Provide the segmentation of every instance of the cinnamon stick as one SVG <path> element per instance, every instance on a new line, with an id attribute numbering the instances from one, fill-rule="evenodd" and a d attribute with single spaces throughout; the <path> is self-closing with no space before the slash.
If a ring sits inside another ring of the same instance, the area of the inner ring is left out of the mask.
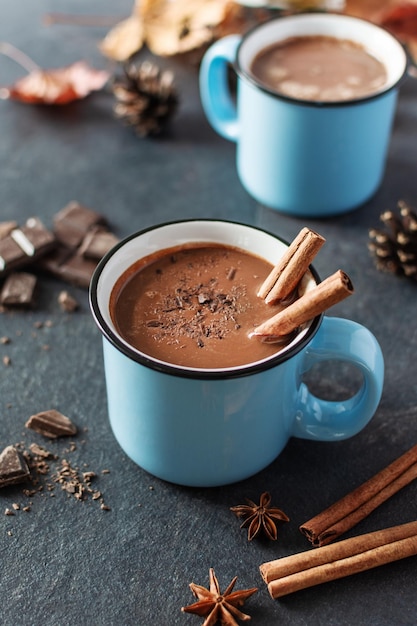
<path id="1" fill-rule="evenodd" d="M 353 293 L 354 289 L 350 279 L 346 273 L 341 270 L 339 270 L 312 289 L 306 292 L 297 300 L 262 324 L 256 327 L 254 331 L 249 335 L 259 337 L 271 342 L 291 333 L 304 323 L 310 320 Z"/>
<path id="2" fill-rule="evenodd" d="M 387 499 L 413 480 L 417 478 L 417 444 L 393 462 L 350 493 L 345 496 L 319 514 L 300 526 L 300 530 L 311 542 L 315 546 L 324 546 L 338 537 L 362 520 Z"/>
<path id="3" fill-rule="evenodd" d="M 261 575 L 267 584 L 271 596 L 275 599 L 302 589 L 334 580 L 377 567 L 381 565 L 417 554 L 417 521 L 353 537 L 322 548 L 293 555 L 262 564 L 260 568 Z"/>
<path id="4" fill-rule="evenodd" d="M 294 290 L 311 263 L 314 257 L 325 241 L 323 237 L 317 233 L 305 227 L 299 233 L 290 245 L 287 250 L 262 284 L 258 292 L 258 297 L 265 299 L 266 303 L 271 304 L 287 298 L 290 293 Z"/>

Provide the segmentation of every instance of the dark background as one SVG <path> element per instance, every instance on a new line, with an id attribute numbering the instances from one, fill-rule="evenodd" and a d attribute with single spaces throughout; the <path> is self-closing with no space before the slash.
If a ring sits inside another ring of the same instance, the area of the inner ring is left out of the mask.
<path id="1" fill-rule="evenodd" d="M 90 315 L 86 290 L 68 288 L 81 306 L 73 315 L 61 311 L 56 297 L 68 285 L 42 276 L 37 308 L 29 312 L 8 312 L 0 315 L 0 335 L 10 337 L 11 343 L 0 346 L 0 357 L 11 357 L 8 367 L 0 359 L 0 449 L 12 443 L 40 443 L 77 467 L 97 472 L 96 484 L 111 511 L 100 510 L 100 502 L 75 500 L 56 487 L 53 498 L 46 488 L 29 499 L 18 486 L 0 492 L 0 622 L 23 625 L 171 626 L 203 623 L 200 617 L 182 614 L 179 608 L 194 601 L 188 585 L 191 580 L 207 587 L 209 567 L 215 568 L 222 589 L 237 575 L 237 588 L 259 586 L 259 592 L 245 604 L 253 624 L 400 625 L 417 624 L 416 559 L 412 558 L 272 601 L 258 572 L 260 563 L 311 548 L 297 527 L 355 487 L 414 445 L 417 439 L 416 378 L 416 283 L 377 271 L 367 249 L 368 229 L 380 226 L 379 215 L 402 199 L 417 207 L 417 81 L 408 78 L 401 91 L 384 182 L 375 197 L 358 211 L 328 220 L 294 219 L 258 205 L 241 187 L 234 167 L 235 146 L 217 136 L 204 118 L 199 99 L 197 68 L 185 60 L 155 59 L 160 66 L 174 69 L 181 104 L 167 135 L 158 139 L 141 139 L 112 116 L 113 96 L 108 88 L 84 100 L 59 108 L 32 106 L 0 100 L 0 221 L 38 216 L 50 227 L 55 212 L 74 199 L 104 214 L 119 237 L 162 221 L 199 217 L 220 217 L 258 226 L 291 240 L 305 224 L 328 239 L 314 265 L 323 278 L 340 267 L 351 276 L 357 293 L 333 309 L 330 314 L 350 318 L 369 327 L 380 342 L 386 360 L 386 378 L 381 405 L 369 425 L 353 439 L 337 443 L 317 443 L 292 439 L 280 457 L 266 470 L 244 482 L 217 489 L 190 489 L 168 484 L 150 476 L 127 459 L 114 440 L 107 419 L 100 335 Z M 108 30 L 99 26 L 45 25 L 44 17 L 51 12 L 115 17 L 115 22 L 131 14 L 131 1 L 0 0 L 0 40 L 16 45 L 43 68 L 63 67 L 83 58 L 96 68 L 117 69 L 100 54 L 97 45 Z M 274 504 L 284 510 L 292 521 L 280 528 L 278 542 L 256 541 L 249 543 L 229 507 L 260 496 L 265 489 L 271 492 Z M 416 516 L 417 485 L 411 484 L 389 500 L 348 534 L 353 535 L 413 520 Z M 51 443 L 23 426 L 30 415 L 54 407 L 70 417 L 79 427 L 74 450 L 66 439 Z M 312 372 L 311 386 L 332 398 L 350 393 L 357 383 L 355 371 L 333 366 Z M 12 61 L 0 55 L 0 86 L 9 84 L 26 73 Z M 30 513 L 18 510 L 14 516 L 3 515 L 4 509 L 32 502 Z"/>

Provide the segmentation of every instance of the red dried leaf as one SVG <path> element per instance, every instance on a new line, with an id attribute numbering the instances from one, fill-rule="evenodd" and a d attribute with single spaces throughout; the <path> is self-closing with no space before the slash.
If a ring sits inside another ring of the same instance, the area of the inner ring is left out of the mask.
<path id="1" fill-rule="evenodd" d="M 87 63 L 80 61 L 63 68 L 48 70 L 35 70 L 9 87 L 2 90 L 2 97 L 13 99 L 32 104 L 62 105 L 85 97 L 93 91 L 100 90 L 108 80 L 110 76 L 108 72 L 91 68 Z"/>
<path id="2" fill-rule="evenodd" d="M 395 34 L 400 38 L 405 37 L 417 38 L 417 5 L 409 2 L 405 2 L 395 6 L 383 13 L 380 24 Z"/>

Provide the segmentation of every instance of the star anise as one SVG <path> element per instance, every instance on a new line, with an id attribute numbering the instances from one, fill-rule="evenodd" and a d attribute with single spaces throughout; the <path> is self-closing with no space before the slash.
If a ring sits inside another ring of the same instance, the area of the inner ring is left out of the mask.
<path id="1" fill-rule="evenodd" d="M 239 517 L 245 517 L 245 521 L 241 524 L 241 528 L 248 527 L 248 540 L 250 541 L 256 537 L 259 533 L 261 529 L 270 540 L 277 540 L 277 522 L 288 522 L 289 518 L 282 510 L 270 506 L 271 496 L 268 492 L 263 492 L 260 498 L 260 504 L 256 505 L 253 501 L 246 499 L 249 504 L 235 506 L 230 509 Z"/>
<path id="2" fill-rule="evenodd" d="M 182 607 L 183 612 L 193 613 L 206 618 L 202 626 L 213 626 L 218 623 L 228 626 L 239 626 L 235 618 L 244 621 L 250 620 L 252 618 L 238 609 L 237 606 L 242 606 L 246 600 L 258 590 L 257 588 L 236 591 L 232 592 L 237 579 L 235 576 L 224 592 L 221 593 L 218 581 L 215 575 L 214 569 L 210 567 L 209 574 L 209 580 L 210 584 L 208 589 L 194 583 L 190 583 L 190 588 L 193 593 L 198 599 L 198 601 L 188 606 Z"/>

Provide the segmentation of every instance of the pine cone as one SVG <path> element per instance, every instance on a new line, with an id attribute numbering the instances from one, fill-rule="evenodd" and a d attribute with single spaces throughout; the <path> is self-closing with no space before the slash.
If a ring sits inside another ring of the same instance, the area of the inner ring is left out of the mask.
<path id="1" fill-rule="evenodd" d="M 409 206 L 403 201 L 398 201 L 399 216 L 390 211 L 386 211 L 380 216 L 380 220 L 388 227 L 388 233 L 378 229 L 373 229 L 369 231 L 370 242 L 368 246 L 376 261 L 376 267 L 381 270 L 391 272 L 398 275 L 402 275 L 417 280 L 417 214 L 411 210 Z"/>
<path id="2" fill-rule="evenodd" d="M 155 136 L 160 134 L 168 121 L 177 109 L 178 103 L 178 98 L 174 84 L 174 75 L 170 70 L 162 71 L 155 65 L 149 61 L 144 61 L 138 66 L 132 63 L 124 67 L 124 75 L 120 78 L 115 80 L 112 87 L 114 95 L 118 101 L 114 107 L 115 115 L 128 125 L 132 126 L 140 137 L 151 135 Z"/>

